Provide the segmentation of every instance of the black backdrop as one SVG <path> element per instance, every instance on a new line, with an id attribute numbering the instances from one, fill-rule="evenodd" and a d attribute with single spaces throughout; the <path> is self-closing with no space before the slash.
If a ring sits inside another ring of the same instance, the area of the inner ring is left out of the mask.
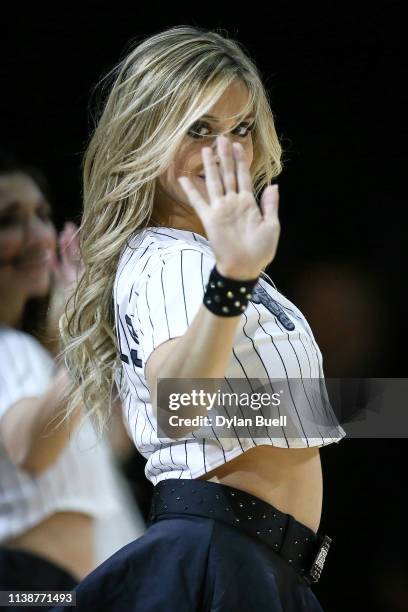
<path id="1" fill-rule="evenodd" d="M 136 4 L 92 2 L 72 4 L 70 9 L 38 3 L 15 3 L 2 9 L 1 44 L 1 147 L 43 168 L 51 183 L 56 222 L 60 229 L 65 219 L 79 220 L 81 209 L 81 159 L 92 124 L 88 108 L 92 86 L 118 61 L 133 38 L 141 38 L 171 26 L 184 24 L 225 29 L 244 44 L 264 75 L 285 153 L 285 169 L 279 178 L 282 233 L 277 257 L 269 271 L 275 282 L 307 315 L 324 354 L 326 376 L 406 377 L 405 343 L 406 333 L 403 247 L 406 235 L 404 216 L 406 198 L 402 170 L 407 161 L 407 136 L 404 124 L 407 96 L 402 83 L 407 70 L 402 2 L 340 3 L 269 3 L 262 6 L 227 3 L 192 4 L 189 8 L 152 1 L 141 8 Z M 408 609 L 405 514 L 402 507 L 402 492 L 405 488 L 406 439 L 387 440 L 345 440 L 322 451 L 325 484 L 322 529 L 335 538 L 324 575 L 315 590 L 326 610 L 403 610 Z M 353 334 L 359 337 L 354 359 L 348 360 L 347 348 Z M 328 325 L 335 320 L 341 333 L 329 334 Z"/>

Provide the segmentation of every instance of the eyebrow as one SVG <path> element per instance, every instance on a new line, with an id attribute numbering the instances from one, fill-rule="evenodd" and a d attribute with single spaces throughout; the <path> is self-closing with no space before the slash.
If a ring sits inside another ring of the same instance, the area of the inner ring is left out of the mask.
<path id="1" fill-rule="evenodd" d="M 7 203 L 2 207 L 0 207 L 0 211 L 1 213 L 17 211 L 20 209 L 20 203 L 16 200 L 14 200 Z M 48 214 L 52 214 L 52 210 L 47 200 L 43 199 L 42 199 L 37 202 L 37 205 L 42 206 L 46 208 Z"/>
<path id="2" fill-rule="evenodd" d="M 203 118 L 208 118 L 218 123 L 219 121 L 217 118 L 211 115 L 207 114 L 206 114 L 201 117 Z M 242 119 L 242 121 L 255 118 L 255 115 L 253 114 L 249 114 Z"/>

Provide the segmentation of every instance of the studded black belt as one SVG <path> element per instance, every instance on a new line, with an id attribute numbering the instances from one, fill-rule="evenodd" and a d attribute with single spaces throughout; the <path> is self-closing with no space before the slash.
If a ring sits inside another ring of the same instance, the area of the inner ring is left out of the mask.
<path id="1" fill-rule="evenodd" d="M 246 492 L 223 484 L 201 480 L 179 479 L 167 479 L 161 481 L 155 486 L 148 521 L 148 526 L 156 521 L 162 515 L 173 513 L 189 514 L 219 520 L 241 529 L 269 546 L 289 563 L 308 584 L 318 581 L 332 540 L 326 535 L 317 534 L 306 526 L 299 522 L 291 515 L 282 512 L 270 504 Z"/>

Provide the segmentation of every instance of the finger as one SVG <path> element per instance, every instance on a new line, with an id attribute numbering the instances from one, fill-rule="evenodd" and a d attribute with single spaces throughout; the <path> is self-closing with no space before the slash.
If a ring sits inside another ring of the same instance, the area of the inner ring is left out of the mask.
<path id="1" fill-rule="evenodd" d="M 57 281 L 60 281 L 61 277 L 61 264 L 55 252 L 54 251 L 51 257 L 51 269 L 52 273 Z"/>
<path id="2" fill-rule="evenodd" d="M 253 187 L 252 180 L 246 158 L 244 149 L 240 143 L 233 143 L 233 147 L 236 163 L 237 169 L 238 191 L 246 191 L 253 192 Z"/>
<path id="3" fill-rule="evenodd" d="M 80 254 L 79 249 L 79 239 L 77 233 L 78 229 L 75 224 L 70 222 L 66 222 L 63 230 L 60 235 L 60 242 L 61 250 L 68 258 L 73 259 L 78 259 Z"/>
<path id="4" fill-rule="evenodd" d="M 217 138 L 218 155 L 220 156 L 224 184 L 226 193 L 231 192 L 236 192 L 237 186 L 235 167 L 235 160 L 232 145 L 229 139 L 223 136 Z"/>
<path id="5" fill-rule="evenodd" d="M 261 198 L 261 209 L 265 220 L 269 221 L 276 219 L 278 215 L 279 201 L 279 195 L 278 184 L 273 184 L 275 185 L 270 185 L 264 189 Z"/>
<path id="6" fill-rule="evenodd" d="M 56 251 L 52 251 L 50 257 L 50 266 L 52 270 L 58 271 L 59 269 L 59 262 L 58 257 Z"/>
<path id="7" fill-rule="evenodd" d="M 208 203 L 204 199 L 188 177 L 182 176 L 177 179 L 187 196 L 190 203 L 198 215 L 203 218 L 207 212 L 209 208 Z"/>
<path id="8" fill-rule="evenodd" d="M 66 221 L 66 226 L 73 232 L 74 232 L 78 230 L 78 226 L 73 222 L 72 221 L 68 221 L 67 223 Z"/>
<path id="9" fill-rule="evenodd" d="M 219 170 L 214 158 L 213 151 L 208 147 L 204 147 L 201 152 L 205 169 L 206 183 L 209 196 L 211 202 L 224 195 L 224 187 L 220 175 Z"/>
<path id="10" fill-rule="evenodd" d="M 61 269 L 65 270 L 69 269 L 72 265 L 74 257 L 73 255 L 70 236 L 65 235 L 60 237 L 60 245 L 61 265 Z"/>

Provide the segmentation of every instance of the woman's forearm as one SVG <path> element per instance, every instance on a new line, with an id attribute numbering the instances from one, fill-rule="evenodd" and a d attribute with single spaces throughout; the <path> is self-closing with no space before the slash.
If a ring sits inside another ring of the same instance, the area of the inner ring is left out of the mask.
<path id="1" fill-rule="evenodd" d="M 177 379 L 224 378 L 233 346 L 239 320 L 239 316 L 229 317 L 223 317 L 213 314 L 203 303 L 185 334 L 181 337 L 171 346 L 166 349 L 164 343 L 161 359 L 155 362 L 154 371 L 149 381 L 152 392 L 152 403 L 155 409 L 159 408 L 162 413 L 160 421 L 163 431 L 171 438 L 179 438 L 192 431 L 195 427 L 178 425 L 173 428 L 168 420 L 171 414 L 167 400 L 162 399 L 158 403 L 157 396 L 157 379 Z M 202 405 L 198 406 L 181 406 L 176 413 L 181 423 L 182 419 L 197 416 L 208 416 L 207 406 Z"/>
<path id="2" fill-rule="evenodd" d="M 57 423 L 61 420 L 65 405 L 64 392 L 68 382 L 68 373 L 65 367 L 61 366 L 58 370 L 52 382 L 44 394 L 40 397 L 23 399 L 10 408 L 1 421 L 1 431 L 5 446 L 12 461 L 21 468 L 33 474 L 39 473 L 52 465 L 64 449 L 69 439 L 70 433 L 77 423 L 80 417 L 80 410 L 78 409 L 74 412 L 68 425 L 66 422 L 57 427 Z"/>
<path id="3" fill-rule="evenodd" d="M 202 304 L 187 331 L 181 338 L 173 350 L 171 358 L 166 360 L 160 367 L 160 377 L 165 378 L 223 378 L 228 364 L 240 316 L 228 317 L 217 316 L 210 311 Z"/>

